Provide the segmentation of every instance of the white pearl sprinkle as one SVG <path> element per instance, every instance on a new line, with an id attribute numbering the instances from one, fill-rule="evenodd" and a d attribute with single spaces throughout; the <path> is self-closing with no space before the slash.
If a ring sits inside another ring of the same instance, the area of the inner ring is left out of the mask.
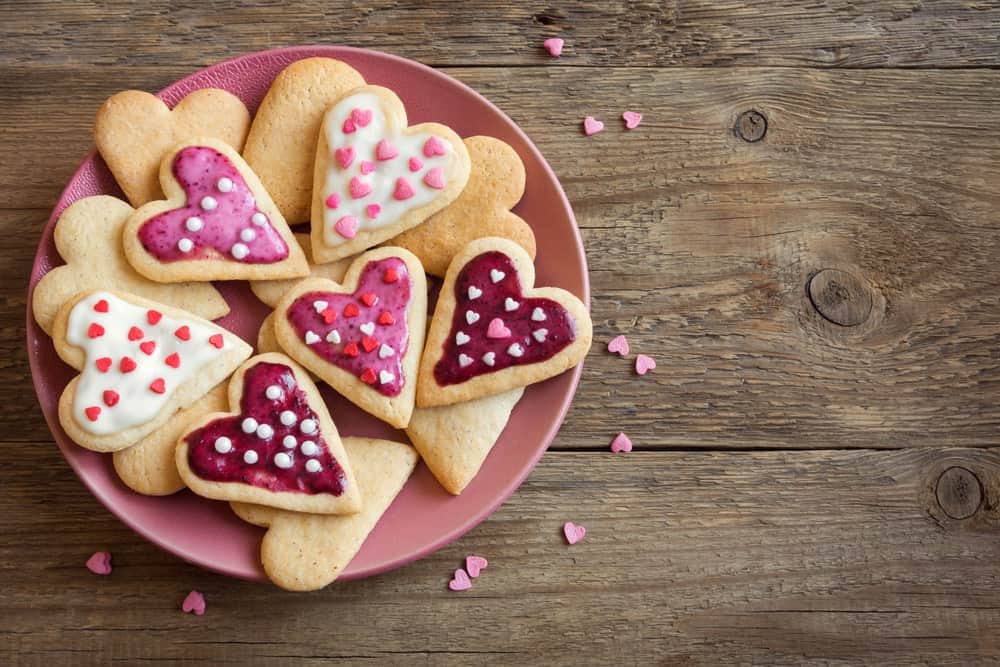
<path id="1" fill-rule="evenodd" d="M 243 432 L 248 434 L 253 433 L 257 430 L 258 423 L 253 417 L 249 417 L 244 419 L 241 425 Z"/>
<path id="2" fill-rule="evenodd" d="M 292 435 L 287 435 L 283 438 L 282 443 L 284 447 L 289 449 L 293 449 L 297 446 L 297 442 L 296 438 Z"/>
<path id="3" fill-rule="evenodd" d="M 306 419 L 301 422 L 300 427 L 301 432 L 308 435 L 316 432 L 317 428 L 317 424 L 315 420 L 311 419 Z"/>
<path id="4" fill-rule="evenodd" d="M 468 299 L 473 300 L 478 298 L 482 295 L 482 290 L 474 286 L 470 286 L 468 289 Z"/>
<path id="5" fill-rule="evenodd" d="M 221 454 L 226 454 L 232 450 L 232 443 L 229 437 L 222 436 L 217 438 L 214 444 L 214 447 L 217 452 Z"/>
<path id="6" fill-rule="evenodd" d="M 248 464 L 253 464 L 258 463 L 259 457 L 256 451 L 252 450 L 247 450 L 243 456 L 243 460 Z"/>
<path id="7" fill-rule="evenodd" d="M 523 355 L 524 351 L 521 345 L 517 343 L 513 343 L 507 350 L 508 354 L 514 357 L 520 357 Z"/>
<path id="8" fill-rule="evenodd" d="M 341 337 L 338 331 L 334 329 L 329 332 L 326 337 L 326 341 L 335 344 L 339 344 L 341 341 Z"/>
<path id="9" fill-rule="evenodd" d="M 231 192 L 233 188 L 233 184 L 232 180 L 226 177 L 221 177 L 216 184 L 218 191 L 225 193 Z"/>
<path id="10" fill-rule="evenodd" d="M 490 351 L 484 354 L 482 358 L 483 363 L 492 368 L 495 364 L 495 352 Z"/>
<path id="11" fill-rule="evenodd" d="M 472 358 L 464 354 L 460 354 L 458 358 L 458 362 L 460 367 L 464 368 L 471 364 L 473 360 Z"/>
<path id="12" fill-rule="evenodd" d="M 203 228 L 204 224 L 202 220 L 196 216 L 192 216 L 187 219 L 185 223 L 186 229 L 191 232 L 198 232 Z"/>
<path id="13" fill-rule="evenodd" d="M 231 249 L 231 253 L 233 257 L 239 260 L 244 259 L 249 253 L 249 248 L 245 244 L 241 243 L 235 243 Z"/>
<path id="14" fill-rule="evenodd" d="M 480 315 L 474 311 L 470 310 L 466 310 L 466 320 L 469 325 L 473 324 L 480 319 Z"/>
<path id="15" fill-rule="evenodd" d="M 510 312 L 515 310 L 519 307 L 520 303 L 509 297 L 507 297 L 504 303 L 504 307 L 507 312 Z"/>
<path id="16" fill-rule="evenodd" d="M 262 227 L 266 225 L 268 221 L 267 217 L 261 212 L 258 212 L 253 214 L 251 218 L 251 222 L 256 225 Z"/>
<path id="17" fill-rule="evenodd" d="M 315 442 L 309 440 L 305 440 L 302 444 L 300 448 L 301 452 L 306 456 L 313 456 L 319 451 L 318 447 Z"/>
<path id="18" fill-rule="evenodd" d="M 293 463 L 293 459 L 288 453 L 284 452 L 280 452 L 275 455 L 274 460 L 275 465 L 279 468 L 283 469 L 287 469 L 292 467 Z"/>
<path id="19" fill-rule="evenodd" d="M 329 305 L 327 301 L 323 300 L 317 300 L 312 303 L 314 308 L 317 313 L 321 313 L 328 308 Z"/>
<path id="20" fill-rule="evenodd" d="M 276 400 L 282 396 L 282 391 L 280 387 L 276 385 L 271 385 L 266 388 L 265 393 L 266 398 L 272 400 Z"/>
<path id="21" fill-rule="evenodd" d="M 244 228 L 240 233 L 241 240 L 247 243 L 252 242 L 256 237 L 256 231 L 251 228 Z"/>
<path id="22" fill-rule="evenodd" d="M 532 335 L 536 341 L 540 342 L 544 342 L 546 338 L 548 332 L 546 328 L 541 328 L 533 331 Z"/>
<path id="23" fill-rule="evenodd" d="M 461 331 L 456 333 L 455 341 L 457 345 L 461 346 L 467 343 L 471 340 L 470 336 Z"/>
<path id="24" fill-rule="evenodd" d="M 367 335 L 371 336 L 373 333 L 376 325 L 372 322 L 367 322 L 367 323 L 360 325 L 359 329 Z"/>
<path id="25" fill-rule="evenodd" d="M 266 424 L 260 424 L 256 430 L 256 434 L 258 438 L 263 439 L 268 439 L 274 435 L 274 430 L 270 425 Z"/>
<path id="26" fill-rule="evenodd" d="M 206 196 L 202 198 L 200 204 L 201 208 L 208 211 L 213 210 L 217 207 L 218 203 L 214 197 Z"/>
<path id="27" fill-rule="evenodd" d="M 394 374 L 386 370 L 381 370 L 379 374 L 379 378 L 380 384 L 387 384 L 393 382 L 395 378 Z"/>
<path id="28" fill-rule="evenodd" d="M 304 338 L 306 344 L 311 345 L 320 342 L 321 338 L 314 332 L 310 330 L 311 331 L 306 331 Z"/>
<path id="29" fill-rule="evenodd" d="M 193 240 L 186 238 L 181 238 L 178 242 L 177 246 L 180 251 L 185 253 L 190 252 L 193 248 Z"/>
<path id="30" fill-rule="evenodd" d="M 490 278 L 493 283 L 497 283 L 504 279 L 506 275 L 505 272 L 495 269 L 491 269 L 490 274 Z"/>
<path id="31" fill-rule="evenodd" d="M 305 467 L 308 472 L 314 473 L 318 473 L 322 468 L 322 466 L 318 460 L 314 459 L 310 459 L 306 462 Z"/>
<path id="32" fill-rule="evenodd" d="M 547 318 L 544 312 L 540 307 L 536 307 L 533 311 L 531 317 L 532 321 L 543 321 Z"/>
<path id="33" fill-rule="evenodd" d="M 296 414 L 293 411 L 287 410 L 280 412 L 279 419 L 282 424 L 286 426 L 290 426 L 295 424 L 297 420 Z"/>
<path id="34" fill-rule="evenodd" d="M 386 344 L 382 344 L 379 350 L 379 358 L 385 359 L 394 355 L 395 351 L 393 348 Z"/>

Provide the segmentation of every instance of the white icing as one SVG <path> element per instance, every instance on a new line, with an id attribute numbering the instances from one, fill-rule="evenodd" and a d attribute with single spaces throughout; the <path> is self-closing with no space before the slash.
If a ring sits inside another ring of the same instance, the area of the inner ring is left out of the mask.
<path id="1" fill-rule="evenodd" d="M 479 298 L 482 294 L 482 290 L 474 286 L 470 286 L 468 289 L 468 299 L 473 300 Z"/>
<path id="2" fill-rule="evenodd" d="M 313 302 L 313 306 L 317 313 L 321 313 L 328 308 L 329 305 L 327 301 L 323 300 L 317 300 Z"/>
<path id="3" fill-rule="evenodd" d="M 490 269 L 490 279 L 494 284 L 499 282 L 504 279 L 506 275 L 505 272 L 495 269 Z"/>
<path id="4" fill-rule="evenodd" d="M 233 449 L 231 439 L 225 436 L 220 436 L 222 437 L 217 438 L 214 444 L 214 447 L 217 452 L 221 454 L 225 454 L 231 451 Z"/>
<path id="5" fill-rule="evenodd" d="M 379 349 L 378 355 L 380 359 L 385 359 L 394 355 L 395 351 L 392 347 L 386 344 L 382 344 Z"/>
<path id="6" fill-rule="evenodd" d="M 359 329 L 364 333 L 369 336 L 373 334 L 375 329 L 375 325 L 372 321 L 364 324 L 360 325 Z"/>
<path id="7" fill-rule="evenodd" d="M 290 426 L 295 424 L 297 420 L 297 416 L 294 412 L 289 410 L 285 410 L 280 413 L 279 419 L 282 424 L 286 426 Z M 292 436 L 286 436 L 289 437 L 295 438 Z"/>
<path id="8" fill-rule="evenodd" d="M 249 247 L 242 243 L 236 243 L 232 246 L 230 251 L 233 257 L 239 260 L 244 259 L 249 253 Z"/>
<path id="9" fill-rule="evenodd" d="M 341 337 L 338 331 L 334 329 L 329 332 L 326 337 L 326 341 L 335 344 L 339 344 L 341 341 Z"/>
<path id="10" fill-rule="evenodd" d="M 243 459 L 247 464 L 254 464 L 258 462 L 259 456 L 257 452 L 253 450 L 248 450 L 244 452 Z"/>
<path id="11" fill-rule="evenodd" d="M 546 338 L 548 332 L 546 328 L 541 328 L 533 331 L 532 335 L 536 341 L 540 342 L 544 342 Z"/>
<path id="12" fill-rule="evenodd" d="M 284 452 L 280 452 L 275 455 L 274 460 L 275 465 L 279 468 L 283 469 L 287 469 L 292 467 L 293 463 L 293 459 L 288 453 Z"/>
<path id="13" fill-rule="evenodd" d="M 459 355 L 458 360 L 459 366 L 463 368 L 466 367 L 472 363 L 473 359 L 463 353 Z"/>
<path id="14" fill-rule="evenodd" d="M 393 382 L 395 378 L 394 374 L 384 369 L 379 372 L 379 378 L 380 384 L 385 384 Z"/>
<path id="15" fill-rule="evenodd" d="M 504 304 L 504 307 L 507 312 L 515 311 L 519 306 L 521 304 L 510 297 L 506 297 Z"/>
<path id="16" fill-rule="evenodd" d="M 310 345 L 320 342 L 321 337 L 311 330 L 310 330 L 305 332 L 305 344 Z"/>
<path id="17" fill-rule="evenodd" d="M 308 472 L 315 473 L 319 472 L 322 468 L 322 466 L 318 460 L 314 459 L 310 459 L 306 461 L 305 467 Z"/>
<path id="18" fill-rule="evenodd" d="M 214 197 L 210 196 L 206 196 L 201 199 L 200 204 L 201 208 L 208 211 L 213 210 L 217 207 L 218 203 Z"/>
<path id="19" fill-rule="evenodd" d="M 251 222 L 256 225 L 263 227 L 268 223 L 268 219 L 266 215 L 260 212 L 255 212 L 251 218 Z"/>
<path id="20" fill-rule="evenodd" d="M 473 324 L 480 319 L 480 315 L 474 311 L 470 310 L 466 310 L 466 320 L 469 325 Z"/>
<path id="21" fill-rule="evenodd" d="M 543 321 L 547 318 L 544 312 L 540 307 L 536 307 L 533 311 L 531 317 L 532 321 Z"/>
<path id="22" fill-rule="evenodd" d="M 108 435 L 145 423 L 156 416 L 177 389 L 226 349 L 225 339 L 221 350 L 210 344 L 207 339 L 223 330 L 214 326 L 187 319 L 179 319 L 165 315 L 154 325 L 147 321 L 148 308 L 132 305 L 107 292 L 95 292 L 78 302 L 71 311 L 68 319 L 66 337 L 68 344 L 82 349 L 86 360 L 76 389 L 72 410 L 75 421 L 84 431 L 97 435 Z M 119 401 L 113 408 L 105 405 L 102 394 L 106 389 L 119 393 Z M 126 355 L 137 364 L 135 370 L 124 374 L 120 369 L 120 361 Z M 95 365 L 96 360 L 105 357 L 112 359 L 112 365 L 103 374 Z M 189 327 L 191 335 L 187 342 L 177 338 L 173 332 L 185 325 Z M 87 335 L 92 323 L 103 326 L 105 334 L 93 339 Z M 128 340 L 128 331 L 134 325 L 143 331 L 144 337 L 134 341 Z M 161 394 L 151 390 L 149 385 L 158 379 L 164 379 L 165 391 Z M 154 341 L 156 345 L 151 354 L 145 354 L 138 346 L 145 341 Z M 101 410 L 95 422 L 86 416 L 86 408 L 97 406 Z M 96 312 L 92 307 L 102 299 L 110 305 L 107 313 Z M 181 361 L 177 368 L 167 365 L 165 359 L 176 352 Z"/>
<path id="23" fill-rule="evenodd" d="M 471 340 L 470 336 L 461 331 L 456 333 L 455 341 L 457 345 L 461 346 L 467 343 Z"/>
<path id="24" fill-rule="evenodd" d="M 178 242 L 177 246 L 180 251 L 186 253 L 190 252 L 193 248 L 193 241 L 188 238 L 181 238 Z"/>
<path id="25" fill-rule="evenodd" d="M 253 241 L 256 237 L 256 231 L 251 228 L 244 228 L 240 233 L 240 237 L 243 242 L 249 243 Z"/>
<path id="26" fill-rule="evenodd" d="M 241 426 L 242 431 L 247 434 L 255 433 L 259 424 L 255 419 L 251 417 L 247 417 L 242 421 Z"/>
<path id="27" fill-rule="evenodd" d="M 282 396 L 282 392 L 281 388 L 277 385 L 271 385 L 266 388 L 265 393 L 266 398 L 272 400 L 276 400 Z"/>
<path id="28" fill-rule="evenodd" d="M 388 128 L 379 95 L 365 92 L 346 97 L 329 110 L 324 117 L 323 129 L 329 148 L 325 180 L 321 200 L 326 201 L 332 193 L 340 198 L 336 209 L 324 208 L 324 242 L 330 246 L 340 245 L 348 240 L 335 231 L 334 226 L 340 218 L 350 215 L 357 218 L 359 231 L 379 228 L 394 224 L 407 212 L 427 204 L 439 196 L 440 191 L 425 184 L 423 179 L 432 168 L 441 168 L 446 185 L 459 163 L 453 146 L 448 140 L 438 137 L 445 150 L 444 155 L 426 156 L 422 150 L 431 134 L 399 134 L 401 128 Z M 355 109 L 372 111 L 371 123 L 363 127 L 357 126 L 355 132 L 344 134 L 343 124 Z M 376 159 L 376 148 L 381 139 L 386 139 L 399 151 L 396 157 L 382 161 Z M 355 176 L 371 187 L 371 193 L 355 200 L 351 195 L 349 184 Z M 345 170 L 333 154 L 338 148 L 354 148 L 355 158 Z M 393 198 L 398 177 L 406 180 L 414 194 L 404 201 Z M 363 175 L 360 170 L 361 161 L 372 161 L 375 165 L 374 173 Z M 381 210 L 376 218 L 369 217 L 366 210 L 369 204 L 380 204 Z M 410 171 L 408 160 L 417 156 L 423 165 L 416 171 Z"/>
<path id="29" fill-rule="evenodd" d="M 270 425 L 266 424 L 260 424 L 256 430 L 256 434 L 258 438 L 263 439 L 268 439 L 274 435 L 274 430 Z"/>
<path id="30" fill-rule="evenodd" d="M 226 177 L 223 177 L 218 180 L 217 184 L 217 188 L 220 192 L 227 193 L 233 190 L 233 184 L 232 180 Z"/>
<path id="31" fill-rule="evenodd" d="M 484 354 L 482 358 L 483 363 L 491 367 L 495 365 L 495 352 L 490 351 Z"/>
<path id="32" fill-rule="evenodd" d="M 297 441 L 294 435 L 287 435 L 283 438 L 282 443 L 285 448 L 294 449 L 297 445 Z"/>
<path id="33" fill-rule="evenodd" d="M 306 440 L 301 445 L 300 449 L 303 454 L 307 456 L 312 456 L 318 453 L 319 449 L 315 442 L 310 440 Z"/>
<path id="34" fill-rule="evenodd" d="M 300 427 L 301 432 L 308 435 L 317 432 L 317 424 L 315 420 L 311 419 L 306 419 L 301 422 Z"/>
<path id="35" fill-rule="evenodd" d="M 203 228 L 204 224 L 202 220 L 199 217 L 194 216 L 187 218 L 185 226 L 188 231 L 194 232 L 198 232 Z"/>

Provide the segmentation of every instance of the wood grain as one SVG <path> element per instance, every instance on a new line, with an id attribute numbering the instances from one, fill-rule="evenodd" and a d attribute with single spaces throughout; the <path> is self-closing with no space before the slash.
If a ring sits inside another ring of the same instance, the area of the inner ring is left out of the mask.
<path id="1" fill-rule="evenodd" d="M 821 659 L 859 665 L 889 659 L 897 663 L 964 664 L 1000 654 L 993 630 L 1000 621 L 999 539 L 1000 450 L 933 449 L 884 452 L 636 453 L 626 455 L 550 452 L 527 482 L 493 518 L 450 547 L 396 572 L 306 595 L 219 577 L 182 563 L 144 542 L 101 509 L 60 460 L 39 469 L 36 459 L 8 446 L 0 449 L 6 489 L 0 505 L 0 568 L 5 594 L 0 599 L 0 663 L 39 664 L 177 661 L 196 658 L 215 664 L 321 664 L 338 658 L 349 663 L 454 665 L 503 664 L 792 664 Z M 983 482 L 984 504 L 964 522 L 950 519 L 935 502 L 935 484 L 942 472 L 958 465 Z M 448 592 L 448 578 L 470 552 L 488 557 L 490 564 L 468 593 Z M 82 565 L 98 547 L 113 552 L 115 570 L 109 578 L 94 577 Z M 205 593 L 209 609 L 202 619 L 181 614 L 178 604 L 192 587 Z M 589 529 L 583 542 L 566 547 L 559 528 L 568 519 Z"/>

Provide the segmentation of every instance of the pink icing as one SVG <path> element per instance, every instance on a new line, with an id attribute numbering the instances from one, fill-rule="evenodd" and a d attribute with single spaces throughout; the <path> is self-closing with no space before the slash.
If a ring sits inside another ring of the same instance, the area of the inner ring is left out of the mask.
<path id="1" fill-rule="evenodd" d="M 307 396 L 298 385 L 290 368 L 283 364 L 260 362 L 246 371 L 239 415 L 219 418 L 190 433 L 185 439 L 189 446 L 188 461 L 193 473 L 208 481 L 242 483 L 276 492 L 299 492 L 311 495 L 326 493 L 338 496 L 343 493 L 346 482 L 344 470 L 330 452 L 318 425 L 318 417 L 309 405 Z M 259 437 L 259 431 L 246 434 L 241 426 L 248 417 L 271 428 L 270 437 Z M 228 438 L 231 444 L 230 450 L 222 454 L 215 448 L 219 437 Z M 283 468 L 276 464 L 276 456 L 283 453 L 291 457 L 291 467 Z M 279 417 L 286 410 L 295 414 L 295 423 L 286 426 Z M 313 420 L 317 425 L 314 431 L 306 434 L 301 428 L 304 420 Z M 306 470 L 307 460 L 316 460 L 322 465 L 318 473 Z M 272 385 L 282 389 L 277 399 L 267 398 L 266 391 Z M 243 456 L 249 449 L 257 453 L 256 463 L 247 463 Z M 314 443 L 316 451 L 311 453 L 302 451 L 301 446 L 307 440 Z M 290 449 L 284 443 L 284 437 L 294 436 L 298 444 Z"/>
<path id="2" fill-rule="evenodd" d="M 289 249 L 283 238 L 256 205 L 255 198 L 242 176 L 225 155 L 210 147 L 192 146 L 179 151 L 172 165 L 173 175 L 185 190 L 186 202 L 181 208 L 172 209 L 151 218 L 139 228 L 138 237 L 145 250 L 162 262 L 171 262 L 187 259 L 223 259 L 251 264 L 263 264 L 281 261 L 288 257 Z M 240 243 L 247 251 L 245 256 L 234 257 L 233 246 Z M 197 218 L 203 224 L 194 232 L 188 225 L 189 218 Z M 231 184 L 231 189 L 222 192 L 217 184 L 225 177 Z M 202 203 L 208 196 L 217 203 L 214 209 L 203 208 Z M 190 241 L 190 248 L 186 253 L 179 246 L 182 239 Z M 252 239 L 248 241 L 240 236 L 247 230 L 252 230 Z M 263 224 L 252 222 L 256 213 Z"/>
<path id="3" fill-rule="evenodd" d="M 356 291 L 352 294 L 325 292 L 308 292 L 296 299 L 286 313 L 288 320 L 302 341 L 320 358 L 349 372 L 385 396 L 398 396 L 405 382 L 402 366 L 402 360 L 408 348 L 409 337 L 407 311 L 411 298 L 411 285 L 406 264 L 400 258 L 391 257 L 367 263 L 361 273 Z M 383 382 L 383 372 L 391 374 L 392 380 Z M 326 307 L 321 309 L 316 302 L 326 302 Z M 392 352 L 383 356 L 383 346 Z M 363 332 L 362 327 L 370 328 L 372 333 Z"/>

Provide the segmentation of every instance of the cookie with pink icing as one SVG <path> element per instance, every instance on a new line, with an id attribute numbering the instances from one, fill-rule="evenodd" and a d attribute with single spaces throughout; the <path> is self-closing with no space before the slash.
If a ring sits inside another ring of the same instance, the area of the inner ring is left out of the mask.
<path id="1" fill-rule="evenodd" d="M 162 427 L 180 411 L 198 401 L 252 353 L 252 348 L 231 332 L 187 312 L 125 293 L 111 290 L 93 290 L 73 296 L 57 313 L 53 327 L 53 337 L 57 353 L 68 364 L 81 372 L 65 388 L 59 401 L 59 419 L 68 436 L 81 446 L 96 451 L 118 451 L 130 446 Z"/>
<path id="2" fill-rule="evenodd" d="M 127 220 L 123 233 L 123 247 L 129 263 L 143 276 L 158 282 L 199 281 L 237 279 L 261 280 L 294 278 L 308 275 L 308 265 L 286 222 L 257 177 L 236 151 L 219 140 L 200 138 L 177 145 L 165 155 L 160 168 L 160 180 L 167 199 L 151 202 L 137 209 Z"/>
<path id="3" fill-rule="evenodd" d="M 417 372 L 426 326 L 427 294 L 426 280 L 419 260 L 403 248 L 383 247 L 362 254 L 353 261 L 341 285 L 321 278 L 301 281 L 285 295 L 276 307 L 274 327 L 278 343 L 289 355 L 361 408 L 398 428 L 406 427 L 414 407 Z"/>
<path id="4" fill-rule="evenodd" d="M 562 289 L 550 287 L 534 287 L 534 267 L 530 258 L 520 246 L 506 239 L 484 238 L 469 243 L 454 259 L 448 269 L 432 320 L 421 362 L 416 404 L 420 407 L 448 405 L 504 392 L 555 376 L 581 362 L 589 349 L 592 337 L 592 324 L 586 307 L 577 297 Z"/>
<path id="5" fill-rule="evenodd" d="M 246 361 L 234 374 L 229 383 L 230 412 L 210 414 L 195 422 L 179 438 L 175 454 L 177 468 L 183 480 L 194 493 L 212 499 L 251 503 L 288 510 L 321 514 L 353 514 L 361 508 L 361 497 L 339 434 L 315 385 L 298 365 L 283 354 L 257 355 Z"/>
<path id="6" fill-rule="evenodd" d="M 313 185 L 312 234 L 313 256 L 317 262 L 324 263 L 355 254 L 418 225 L 456 199 L 468 181 L 470 169 L 469 154 L 460 137 L 448 127 L 437 123 L 423 123 L 408 127 L 405 107 L 390 89 L 377 86 L 361 86 L 339 100 L 327 111 L 322 124 L 317 147 Z"/>

